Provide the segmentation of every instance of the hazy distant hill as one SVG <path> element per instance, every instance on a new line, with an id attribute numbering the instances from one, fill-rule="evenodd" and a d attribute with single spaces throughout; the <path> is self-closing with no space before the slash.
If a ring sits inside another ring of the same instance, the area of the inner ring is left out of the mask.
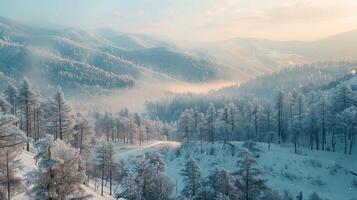
<path id="1" fill-rule="evenodd" d="M 194 48 L 206 53 L 216 60 L 217 62 L 230 67 L 236 72 L 235 76 L 245 78 L 251 78 L 268 72 L 272 72 L 285 67 L 299 64 L 319 61 L 334 60 L 357 59 L 357 29 L 355 30 L 339 34 L 323 39 L 309 42 L 299 41 L 276 41 L 253 38 L 237 38 L 224 41 L 200 45 L 198 45 Z"/>
<path id="2" fill-rule="evenodd" d="M 5 18 L 0 18 L 0 69 L 7 76 L 17 78 L 25 75 L 34 77 L 39 81 L 43 81 L 51 86 L 60 84 L 71 87 L 76 86 L 96 86 L 107 89 L 131 86 L 143 77 L 150 77 L 156 80 L 178 80 L 192 82 L 203 82 L 218 79 L 229 79 L 239 82 L 243 82 L 257 76 L 300 64 L 319 61 L 334 60 L 357 59 L 357 30 L 340 34 L 316 41 L 307 42 L 295 41 L 275 41 L 252 38 L 239 38 L 218 42 L 197 45 L 177 46 L 170 42 L 140 34 L 128 34 L 106 29 L 87 31 L 76 28 L 47 29 L 25 25 Z"/>
<path id="3" fill-rule="evenodd" d="M 110 89 L 130 86 L 144 74 L 149 73 L 157 78 L 176 79 L 192 82 L 200 82 L 217 78 L 217 68 L 215 64 L 207 59 L 181 52 L 171 44 L 144 35 L 119 33 L 111 30 L 101 30 L 85 31 L 77 28 L 55 29 L 46 29 L 29 26 L 4 18 L 0 18 L 0 70 L 8 76 L 16 78 L 20 78 L 25 75 L 34 77 L 38 81 L 44 81 L 50 85 L 55 85 L 59 84 L 70 87 L 83 85 L 100 87 Z"/>

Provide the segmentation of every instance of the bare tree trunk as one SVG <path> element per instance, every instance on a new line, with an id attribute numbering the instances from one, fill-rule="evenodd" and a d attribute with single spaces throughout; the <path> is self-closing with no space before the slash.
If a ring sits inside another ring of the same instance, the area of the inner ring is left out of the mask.
<path id="1" fill-rule="evenodd" d="M 347 154 L 347 131 L 345 128 L 344 135 L 344 142 L 345 144 L 344 149 L 344 153 Z"/>
<path id="2" fill-rule="evenodd" d="M 311 129 L 310 136 L 310 149 L 313 150 L 313 129 Z"/>
<path id="3" fill-rule="evenodd" d="M 30 133 L 29 124 L 30 124 L 29 121 L 29 107 L 27 101 L 26 104 L 26 135 L 28 139 L 30 137 Z M 29 151 L 29 141 L 27 141 L 26 146 L 26 151 Z"/>
<path id="4" fill-rule="evenodd" d="M 80 142 L 79 146 L 80 150 L 80 155 L 82 155 L 82 148 L 83 134 L 83 128 L 81 128 L 80 135 Z"/>
<path id="5" fill-rule="evenodd" d="M 11 198 L 11 191 L 10 176 L 9 160 L 9 151 L 7 147 L 6 149 L 6 170 L 7 176 L 6 174 L 7 178 L 7 190 L 8 200 L 12 199 Z"/>
<path id="6" fill-rule="evenodd" d="M 101 194 L 103 197 L 104 191 L 104 178 L 105 166 L 104 161 L 105 163 L 104 158 L 105 160 L 104 149 L 103 152 L 103 156 L 102 154 L 103 158 L 103 164 L 102 168 L 101 181 L 102 181 L 101 184 Z"/>
<path id="7" fill-rule="evenodd" d="M 62 127 L 62 122 L 61 109 L 62 111 L 61 106 L 59 102 L 59 108 L 58 106 L 59 111 L 58 109 L 59 113 L 59 117 L 58 115 L 59 119 L 59 129 L 60 139 L 63 140 Z"/>
<path id="8" fill-rule="evenodd" d="M 353 154 L 352 153 L 352 149 L 354 140 L 354 135 L 355 134 L 351 133 L 350 147 L 349 151 L 349 155 Z"/>
<path id="9" fill-rule="evenodd" d="M 315 136 L 316 146 L 316 150 L 319 150 L 319 133 L 318 135 L 319 131 L 317 128 L 315 131 Z"/>
<path id="10" fill-rule="evenodd" d="M 332 136 L 331 143 L 332 151 L 335 152 L 336 150 L 335 134 L 335 130 L 332 130 Z"/>

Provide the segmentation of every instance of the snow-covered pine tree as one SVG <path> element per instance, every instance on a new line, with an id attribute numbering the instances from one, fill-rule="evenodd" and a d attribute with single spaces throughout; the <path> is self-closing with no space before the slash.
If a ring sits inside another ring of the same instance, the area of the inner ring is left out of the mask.
<path id="1" fill-rule="evenodd" d="M 194 132 L 193 128 L 194 124 L 194 120 L 193 120 L 191 112 L 187 109 L 180 115 L 178 122 L 178 130 L 182 132 L 183 134 L 183 138 L 186 138 L 186 142 L 189 142 L 192 138 L 192 133 Z"/>
<path id="2" fill-rule="evenodd" d="M 191 160 L 187 162 L 186 162 L 184 167 L 185 168 L 181 170 L 180 175 L 184 177 L 183 182 L 184 180 L 185 185 L 182 191 L 182 195 L 186 197 L 194 199 L 198 199 L 200 197 L 202 182 L 202 175 L 201 170 L 196 160 Z"/>
<path id="3" fill-rule="evenodd" d="M 154 200 L 158 199 L 169 200 L 171 196 L 173 189 L 173 185 L 170 180 L 170 178 L 165 175 L 165 164 L 162 157 L 159 153 L 151 154 L 146 154 L 144 159 L 138 162 L 135 169 L 137 174 L 136 181 L 140 189 L 140 195 L 143 199 L 148 200 Z"/>
<path id="4" fill-rule="evenodd" d="M 78 113 L 76 117 L 74 128 L 73 127 L 74 133 L 74 147 L 79 149 L 79 153 L 84 162 L 83 164 L 85 168 L 85 173 L 88 179 L 89 179 L 90 174 L 90 161 L 93 159 L 96 141 L 95 136 L 94 127 L 92 123 L 88 118 L 87 116 L 82 114 Z"/>
<path id="5" fill-rule="evenodd" d="M 237 180 L 236 184 L 239 189 L 242 193 L 242 199 L 247 200 L 254 200 L 259 198 L 261 193 L 266 189 L 265 180 L 262 179 L 263 172 L 258 168 L 255 166 L 256 162 L 253 158 L 251 154 L 248 150 L 242 150 L 241 155 L 241 156 L 244 160 L 238 161 L 238 165 L 239 169 L 235 174 L 237 178 L 235 179 Z"/>
<path id="6" fill-rule="evenodd" d="M 208 178 L 209 182 L 208 183 L 213 191 L 213 195 L 216 196 L 221 195 L 226 196 L 230 199 L 239 199 L 239 193 L 238 189 L 235 185 L 235 180 L 234 178 L 229 171 L 223 168 L 221 169 L 217 168 L 209 174 Z"/>
<path id="7" fill-rule="evenodd" d="M 157 152 L 155 153 L 146 153 L 145 157 L 149 162 L 151 166 L 155 168 L 156 173 L 162 172 L 163 174 L 165 171 L 165 162 L 161 154 Z"/>
<path id="8" fill-rule="evenodd" d="M 130 171 L 129 171 L 127 175 L 123 178 L 122 185 L 124 191 L 116 196 L 121 197 L 130 200 L 138 200 L 142 199 L 139 187 L 136 181 L 136 174 Z"/>
<path id="9" fill-rule="evenodd" d="M 21 152 L 21 148 L 22 144 L 26 142 L 26 137 L 24 133 L 16 127 L 17 119 L 14 115 L 5 115 L 0 113 L 0 199 L 5 199 L 10 200 L 13 194 L 20 185 L 21 181 L 17 171 L 18 165 L 18 157 Z"/>
<path id="10" fill-rule="evenodd" d="M 285 97 L 283 91 L 279 91 L 277 97 L 276 107 L 277 111 L 277 117 L 276 117 L 278 124 L 277 123 L 278 131 L 278 141 L 279 145 L 283 140 L 284 136 L 284 129 L 283 131 L 284 123 L 284 111 Z"/>
<path id="11" fill-rule="evenodd" d="M 38 104 L 38 97 L 36 93 L 32 87 L 30 81 L 26 78 L 24 78 L 22 86 L 19 93 L 18 100 L 18 105 L 21 111 L 21 115 L 23 116 L 25 122 L 25 126 L 24 130 L 28 138 L 32 137 L 32 133 L 31 122 L 32 116 L 34 109 Z M 29 150 L 29 142 L 27 142 L 26 149 L 28 152 Z"/>
<path id="12" fill-rule="evenodd" d="M 96 147 L 95 153 L 94 162 L 98 170 L 100 170 L 101 188 L 101 194 L 103 197 L 104 193 L 104 181 L 106 177 L 109 179 L 110 195 L 112 194 L 113 176 L 115 172 L 116 164 L 116 163 L 114 159 L 115 152 L 113 143 L 104 141 L 103 137 L 101 140 L 99 140 L 97 148 Z"/>
<path id="13" fill-rule="evenodd" d="M 72 128 L 72 120 L 70 115 L 71 109 L 70 105 L 67 102 L 64 97 L 64 94 L 61 87 L 57 87 L 57 91 L 53 97 L 53 100 L 49 102 L 53 103 L 52 108 L 55 110 L 51 111 L 54 113 L 57 126 L 57 130 L 55 138 L 56 139 L 58 138 L 62 140 L 67 139 L 69 138 L 70 132 Z"/>
<path id="14" fill-rule="evenodd" d="M 95 134 L 94 130 L 94 126 L 92 122 L 90 121 L 86 115 L 79 113 L 78 113 L 76 117 L 75 122 L 73 129 L 75 131 L 74 138 L 74 146 L 79 149 L 80 155 L 84 158 L 89 158 L 94 148 L 95 142 L 94 134 Z"/>
<path id="15" fill-rule="evenodd" d="M 38 199 L 65 199 L 75 194 L 80 190 L 80 186 L 85 179 L 85 175 L 80 167 L 81 159 L 78 151 L 68 145 L 61 140 L 54 140 L 53 136 L 47 135 L 43 138 L 34 144 L 38 150 L 38 154 L 34 158 L 38 160 L 37 163 L 38 168 L 29 175 L 29 181 L 35 185 L 28 193 L 31 198 Z"/>
<path id="16" fill-rule="evenodd" d="M 215 139 L 216 125 L 216 111 L 215 107 L 213 103 L 210 103 L 206 114 L 205 117 L 205 124 L 208 136 L 208 141 L 214 144 Z"/>
<path id="17" fill-rule="evenodd" d="M 12 107 L 11 108 L 11 113 L 12 115 L 16 115 L 17 113 L 17 101 L 19 93 L 19 92 L 16 86 L 12 83 L 10 83 L 7 88 L 5 92 L 6 96 L 6 100 L 10 103 Z"/>
<path id="18" fill-rule="evenodd" d="M 204 136 L 205 130 L 205 121 L 204 117 L 205 118 L 203 113 L 200 113 L 198 117 L 196 118 L 197 126 L 197 136 L 199 137 L 200 143 L 200 152 L 203 153 L 203 143 L 205 139 L 205 134 Z"/>
<path id="19" fill-rule="evenodd" d="M 144 159 L 139 161 L 138 161 L 135 168 L 135 171 L 137 175 L 136 182 L 139 188 L 141 196 L 146 199 L 147 198 L 154 192 L 154 182 L 153 177 L 154 179 L 155 170 L 150 163 L 149 160 Z"/>
<path id="20" fill-rule="evenodd" d="M 346 108 L 346 109 L 337 115 L 337 117 L 336 117 L 339 122 L 341 127 L 343 127 L 343 129 L 345 129 L 343 136 L 344 146 L 344 153 L 347 154 L 348 149 L 348 145 L 349 147 L 349 152 L 350 156 L 352 153 L 352 149 L 355 135 L 354 130 L 357 125 L 357 119 L 356 121 L 357 115 L 357 108 L 354 106 L 353 106 Z M 349 146 L 348 144 L 348 134 L 349 136 L 350 144 Z"/>
<path id="21" fill-rule="evenodd" d="M 142 121 L 138 113 L 135 113 L 134 116 L 134 123 L 136 124 L 138 133 L 139 146 L 142 146 L 143 141 L 144 143 L 144 138 L 142 126 Z"/>
<path id="22" fill-rule="evenodd" d="M 220 139 L 223 139 L 223 144 L 222 148 L 225 149 L 226 145 L 226 144 L 230 138 L 232 129 L 230 121 L 230 107 L 227 105 L 229 104 L 225 104 L 223 108 L 218 111 L 217 124 L 219 134 L 218 134 Z"/>

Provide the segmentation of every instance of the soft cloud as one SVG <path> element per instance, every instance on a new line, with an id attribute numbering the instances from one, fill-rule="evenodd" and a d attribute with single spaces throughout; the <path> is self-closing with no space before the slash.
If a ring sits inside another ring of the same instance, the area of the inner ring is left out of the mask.
<path id="1" fill-rule="evenodd" d="M 220 40 L 238 36 L 259 37 L 273 39 L 288 40 L 292 39 L 299 40 L 310 40 L 357 28 L 357 5 L 356 1 L 346 0 L 317 0 L 313 1 L 309 0 L 289 1 L 272 1 L 273 3 L 269 4 L 256 0 L 255 4 L 242 1 L 228 0 L 208 0 L 202 8 L 193 13 L 185 14 L 172 11 L 176 16 L 168 19 L 166 18 L 141 24 L 140 27 L 132 27 L 132 31 L 146 32 L 183 40 L 207 41 L 214 40 Z"/>
<path id="2" fill-rule="evenodd" d="M 201 41 L 223 40 L 234 37 L 258 37 L 285 40 L 291 39 L 300 40 L 308 40 L 315 39 L 357 28 L 357 0 L 351 0 L 100 0 L 57 0 L 47 1 L 29 0 L 25 1 L 19 0 L 0 1 L 0 12 L 3 16 L 27 22 L 50 24 L 58 23 L 60 25 L 87 28 L 110 27 L 122 31 L 152 34 L 176 40 Z"/>

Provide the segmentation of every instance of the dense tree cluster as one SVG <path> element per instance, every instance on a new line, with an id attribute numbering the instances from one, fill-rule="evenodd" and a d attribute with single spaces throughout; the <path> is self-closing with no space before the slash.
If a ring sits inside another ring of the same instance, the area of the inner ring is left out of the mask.
<path id="1" fill-rule="evenodd" d="M 42 97 L 38 90 L 32 86 L 31 82 L 26 77 L 18 89 L 13 83 L 9 85 L 0 98 L 0 161 L 0 191 L 1 199 L 8 199 L 22 191 L 21 187 L 23 182 L 17 172 L 19 166 L 18 159 L 23 147 L 27 151 L 36 153 L 35 157 L 37 166 L 35 170 L 27 175 L 29 184 L 33 185 L 32 189 L 27 192 L 28 196 L 35 199 L 52 199 L 83 198 L 80 184 L 88 184 L 92 181 L 101 185 L 101 194 L 104 195 L 104 187 L 108 186 L 110 195 L 115 195 L 118 184 L 122 184 L 128 172 L 124 162 L 115 159 L 116 152 L 115 143 L 127 143 L 131 145 L 141 145 L 145 142 L 155 139 L 169 139 L 174 125 L 155 120 L 146 120 L 136 113 L 132 113 L 125 109 L 116 114 L 95 112 L 81 113 L 75 113 L 65 98 L 64 92 L 59 86 L 54 94 L 46 99 Z M 160 164 L 157 169 L 161 172 L 154 175 L 159 187 L 154 189 L 162 189 L 162 194 L 153 193 L 152 195 L 162 195 L 159 197 L 168 199 L 172 189 L 168 184 L 170 180 L 163 174 L 164 167 Z M 146 161 L 152 166 L 158 160 L 163 160 L 158 155 Z M 150 199 L 159 198 L 155 196 Z"/>
<path id="2" fill-rule="evenodd" d="M 194 100 L 180 103 L 176 111 L 179 111 L 184 107 L 188 107 L 181 112 L 177 120 L 177 137 L 184 142 L 195 141 L 208 142 L 213 143 L 218 140 L 223 141 L 225 147 L 227 141 L 240 141 L 251 140 L 259 142 L 276 143 L 294 143 L 296 153 L 301 146 L 319 150 L 334 151 L 341 149 L 346 154 L 352 154 L 355 138 L 357 103 L 356 76 L 353 74 L 348 74 L 343 78 L 317 88 L 308 90 L 303 89 L 290 91 L 282 90 L 277 91 L 273 99 L 249 96 L 237 99 L 222 99 L 216 104 L 216 99 L 210 103 L 207 102 L 212 99 L 205 100 L 201 96 L 201 102 Z M 156 106 L 166 106 L 166 104 L 157 103 Z M 174 104 L 170 104 L 174 110 Z M 155 116 L 158 113 L 150 113 Z M 172 111 L 172 117 L 175 111 Z"/>
<path id="3" fill-rule="evenodd" d="M 203 177 L 199 164 L 196 160 L 190 160 L 185 163 L 184 169 L 182 169 L 181 174 L 184 178 L 185 186 L 182 191 L 182 195 L 189 199 L 215 200 L 218 199 L 234 199 L 251 200 L 260 199 L 269 194 L 269 190 L 265 183 L 266 181 L 262 179 L 263 175 L 262 171 L 256 167 L 256 162 L 249 151 L 242 151 L 242 160 L 239 160 L 237 164 L 237 171 L 233 173 L 226 169 L 222 168 L 214 168 L 207 177 Z"/>
<path id="4" fill-rule="evenodd" d="M 95 130 L 96 134 L 105 136 L 106 141 L 116 142 L 121 141 L 125 143 L 132 144 L 138 144 L 141 146 L 143 142 L 149 141 L 155 139 L 168 140 L 175 127 L 174 123 L 168 123 L 157 120 L 149 120 L 142 117 L 136 113 L 131 113 L 128 109 L 124 109 L 119 112 L 115 114 L 107 112 L 103 113 L 93 112 L 92 114 L 95 121 Z"/>
<path id="5" fill-rule="evenodd" d="M 166 200 L 170 200 L 173 191 L 174 185 L 171 183 L 170 178 L 165 175 L 165 163 L 162 157 L 159 153 L 147 153 L 144 158 L 138 161 L 137 162 L 134 170 L 129 171 L 123 179 L 124 190 L 118 194 L 118 197 L 122 197 L 129 200 L 135 200 L 139 199 L 148 200 L 155 200 L 159 199 Z"/>

